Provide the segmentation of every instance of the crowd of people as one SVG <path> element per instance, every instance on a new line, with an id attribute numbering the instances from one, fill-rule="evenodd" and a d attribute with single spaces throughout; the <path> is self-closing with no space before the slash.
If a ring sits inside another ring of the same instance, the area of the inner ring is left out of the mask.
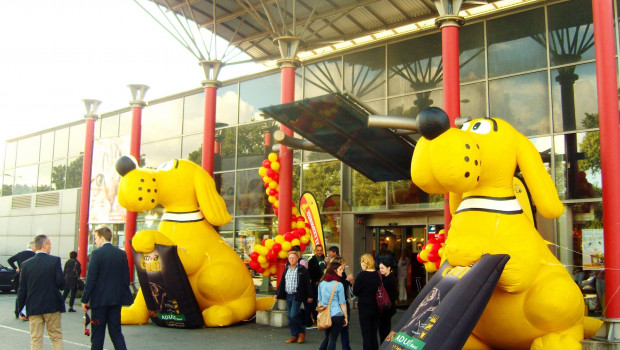
<path id="1" fill-rule="evenodd" d="M 63 350 L 63 340 L 61 316 L 66 310 L 65 304 L 66 298 L 70 295 L 68 312 L 77 312 L 73 307 L 80 281 L 81 266 L 77 259 L 77 252 L 71 251 L 63 271 L 60 257 L 51 255 L 51 240 L 45 235 L 38 235 L 29 243 L 27 248 L 8 259 L 9 264 L 15 269 L 18 275 L 15 282 L 17 293 L 14 312 L 16 318 L 20 317 L 29 323 L 31 349 L 43 349 L 43 334 L 46 327 L 53 350 Z M 121 305 L 129 305 L 134 301 L 129 286 L 129 274 L 126 253 L 111 244 L 112 231 L 104 226 L 94 231 L 93 238 L 97 248 L 91 255 L 88 267 L 88 279 L 85 284 L 81 299 L 82 310 L 86 313 L 90 311 L 92 333 L 91 340 L 91 349 L 103 349 L 106 327 L 115 349 L 127 349 L 121 329 Z"/>
<path id="2" fill-rule="evenodd" d="M 360 261 L 362 271 L 355 277 L 345 271 L 346 266 L 337 246 L 331 246 L 328 250 L 329 256 L 325 256 L 323 247 L 317 244 L 313 255 L 305 266 L 300 263 L 299 249 L 292 249 L 288 254 L 288 262 L 278 285 L 275 299 L 286 300 L 289 325 L 291 336 L 285 343 L 303 343 L 306 338 L 306 327 L 314 327 L 313 322 L 316 318 L 316 307 L 325 306 L 329 308 L 332 323 L 330 327 L 324 330 L 324 338 L 320 345 L 319 350 L 334 350 L 340 337 L 343 350 L 350 350 L 349 335 L 349 318 L 351 307 L 355 307 L 358 311 L 364 350 L 378 349 L 380 344 L 384 341 L 391 331 L 391 320 L 395 313 L 397 302 L 406 302 L 406 278 L 409 265 L 409 258 L 404 253 L 397 263 L 385 249 L 376 259 L 370 254 L 362 255 Z M 391 300 L 389 308 L 379 310 L 376 297 L 377 291 L 382 284 Z M 394 269 L 398 269 L 400 290 L 397 285 Z M 349 304 L 355 298 L 354 305 Z"/>

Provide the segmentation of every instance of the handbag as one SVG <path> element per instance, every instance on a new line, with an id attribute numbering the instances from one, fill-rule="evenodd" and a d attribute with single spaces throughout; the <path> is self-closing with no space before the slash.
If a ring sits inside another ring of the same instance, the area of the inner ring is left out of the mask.
<path id="1" fill-rule="evenodd" d="M 338 283 L 336 281 L 332 290 L 330 297 L 329 302 L 327 306 L 319 306 L 315 309 L 318 312 L 317 317 L 317 329 L 320 331 L 330 328 L 332 324 L 331 313 L 330 308 L 333 296 Z"/>
<path id="2" fill-rule="evenodd" d="M 383 285 L 380 272 L 378 272 L 381 282 L 381 283 L 376 293 L 376 299 L 379 313 L 383 313 L 386 310 L 390 308 L 391 304 L 391 302 L 388 294 Z"/>
<path id="3" fill-rule="evenodd" d="M 79 290 L 84 290 L 85 284 L 83 280 L 79 278 L 78 278 L 76 282 L 77 288 Z"/>

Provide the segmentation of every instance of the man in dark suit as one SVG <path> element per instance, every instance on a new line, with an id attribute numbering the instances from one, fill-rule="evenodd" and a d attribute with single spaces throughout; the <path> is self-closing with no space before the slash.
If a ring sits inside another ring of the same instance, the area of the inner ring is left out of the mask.
<path id="1" fill-rule="evenodd" d="M 15 277 L 15 288 L 16 294 L 19 289 L 19 274 L 21 267 L 22 263 L 35 255 L 34 249 L 34 241 L 30 241 L 28 245 L 26 250 L 20 252 L 11 257 L 7 261 L 8 263 L 17 273 Z M 18 309 L 18 299 L 16 298 L 15 304 L 15 308 L 14 312 L 15 314 L 15 318 L 18 318 L 20 314 L 21 309 Z M 21 316 L 25 318 L 25 315 Z"/>
<path id="2" fill-rule="evenodd" d="M 43 330 L 46 325 L 52 345 L 52 350 L 63 350 L 63 342 L 61 324 L 61 312 L 65 312 L 65 304 L 59 290 L 64 288 L 65 282 L 62 271 L 61 262 L 59 257 L 49 255 L 51 248 L 51 243 L 48 237 L 44 235 L 35 236 L 34 244 L 36 251 L 35 256 L 23 262 L 20 271 L 20 287 L 18 291 L 18 306 L 20 310 L 26 305 L 26 313 L 30 322 L 31 350 L 43 348 Z"/>
<path id="3" fill-rule="evenodd" d="M 92 312 L 91 316 L 92 326 L 91 349 L 103 349 L 106 326 L 111 339 L 116 350 L 127 349 L 121 329 L 121 311 L 122 305 L 130 305 L 134 301 L 129 288 L 129 279 L 128 262 L 126 253 L 111 244 L 112 232 L 108 227 L 104 226 L 94 231 L 93 237 L 98 248 L 91 253 L 87 274 L 87 278 L 81 301 L 84 313 L 90 308 Z"/>

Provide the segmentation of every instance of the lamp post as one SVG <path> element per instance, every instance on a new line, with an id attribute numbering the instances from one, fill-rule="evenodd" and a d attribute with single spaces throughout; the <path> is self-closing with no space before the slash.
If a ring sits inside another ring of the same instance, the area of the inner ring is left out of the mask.
<path id="1" fill-rule="evenodd" d="M 149 88 L 147 85 L 139 84 L 130 84 L 128 86 L 131 92 L 132 99 L 129 103 L 132 108 L 132 118 L 130 142 L 130 154 L 140 163 L 141 126 L 142 111 L 146 104 L 144 98 L 146 93 Z M 137 213 L 132 211 L 127 210 L 125 229 L 125 237 L 124 248 L 127 254 L 129 274 L 131 283 L 134 281 L 134 262 L 131 241 L 136 232 L 136 225 Z"/>
<path id="2" fill-rule="evenodd" d="M 82 181 L 80 207 L 78 242 L 78 260 L 82 266 L 86 266 L 87 261 L 88 243 L 89 232 L 88 227 L 90 196 L 90 186 L 92 166 L 92 161 L 94 137 L 94 130 L 95 122 L 98 117 L 96 113 L 101 101 L 92 99 L 84 99 L 83 101 L 86 108 L 86 114 L 83 116 L 86 121 L 86 130 L 84 154 L 83 158 Z M 85 267 L 81 273 L 81 277 L 85 277 L 87 269 Z"/>

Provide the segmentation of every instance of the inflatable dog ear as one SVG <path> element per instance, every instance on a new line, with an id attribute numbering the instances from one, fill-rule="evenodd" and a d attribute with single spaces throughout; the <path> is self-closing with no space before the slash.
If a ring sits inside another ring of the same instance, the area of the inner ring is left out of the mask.
<path id="1" fill-rule="evenodd" d="M 564 206 L 560 201 L 554 183 L 544 167 L 542 160 L 538 151 L 535 147 L 525 136 L 522 135 L 518 138 L 517 163 L 530 192 L 532 200 L 536 206 L 537 212 L 543 216 L 550 219 L 559 217 L 564 212 Z"/>
<path id="2" fill-rule="evenodd" d="M 213 178 L 205 171 L 196 171 L 194 178 L 194 185 L 198 202 L 202 213 L 209 223 L 215 226 L 223 226 L 231 221 L 231 217 L 227 210 L 224 200 L 217 191 Z"/>

